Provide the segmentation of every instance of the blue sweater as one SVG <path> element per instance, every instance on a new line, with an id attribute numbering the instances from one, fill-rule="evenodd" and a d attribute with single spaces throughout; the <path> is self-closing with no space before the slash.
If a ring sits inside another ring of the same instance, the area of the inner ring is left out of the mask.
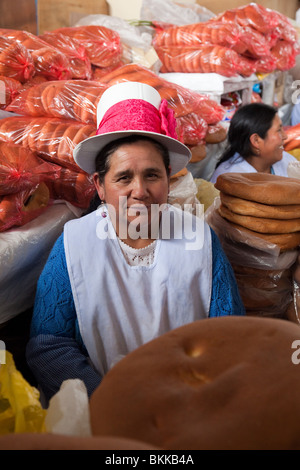
<path id="1" fill-rule="evenodd" d="M 46 399 L 50 399 L 59 389 L 64 380 L 75 378 L 79 378 L 85 383 L 89 396 L 100 383 L 101 377 L 89 363 L 89 359 L 80 334 L 67 267 L 62 234 L 58 239 L 53 248 L 38 282 L 33 315 L 31 329 L 31 338 L 27 346 L 27 361 Z M 212 261 L 213 271 L 212 276 L 213 282 L 209 317 L 213 317 L 229 315 L 245 315 L 245 310 L 241 300 L 232 268 L 224 252 L 216 235 L 211 229 L 212 237 Z"/>

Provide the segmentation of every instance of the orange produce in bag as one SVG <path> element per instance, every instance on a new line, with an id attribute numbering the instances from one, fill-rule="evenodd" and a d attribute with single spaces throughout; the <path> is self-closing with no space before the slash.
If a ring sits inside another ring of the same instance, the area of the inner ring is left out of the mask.
<path id="1" fill-rule="evenodd" d="M 39 216 L 47 209 L 51 202 L 49 189 L 46 184 L 43 182 L 33 188 L 22 190 L 17 193 L 11 194 L 4 196 L 0 196 L 0 233 L 13 227 L 22 226 Z"/>
<path id="2" fill-rule="evenodd" d="M 22 85 L 20 81 L 10 77 L 2 76 L 0 74 L 0 109 L 6 109 L 7 106 L 11 103 L 21 90 L 22 89 Z"/>
<path id="3" fill-rule="evenodd" d="M 4 142 L 0 142 L 0 196 L 16 193 L 22 190 L 31 188 L 43 181 L 49 181 L 58 179 L 62 168 L 59 166 L 45 161 L 28 149 L 11 143 Z"/>
<path id="4" fill-rule="evenodd" d="M 118 33 L 104 26 L 92 25 L 83 26 L 65 27 L 56 29 L 51 33 L 60 33 L 78 41 L 84 46 L 87 51 L 90 60 L 92 64 L 101 67 L 108 67 L 120 61 L 122 54 L 122 47 L 120 37 Z"/>
<path id="5" fill-rule="evenodd" d="M 86 48 L 76 38 L 72 38 L 68 36 L 58 32 L 46 32 L 38 37 L 42 39 L 42 40 L 58 49 L 68 57 L 70 65 L 71 78 L 76 79 L 83 79 L 90 80 L 92 77 L 92 69 L 90 60 L 88 56 Z"/>
<path id="6" fill-rule="evenodd" d="M 33 77 L 35 70 L 33 59 L 28 49 L 21 44 L 16 42 L 11 39 L 4 37 L 0 35 L 0 75 L 16 79 L 22 83 L 29 79 Z"/>
<path id="7" fill-rule="evenodd" d="M 33 60 L 36 74 L 40 74 L 50 79 L 66 79 L 71 78 L 70 66 L 68 57 L 56 48 L 50 45 L 33 34 L 29 32 L 10 29 L 0 29 L 0 36 L 4 36 L 20 44 L 27 48 L 30 53 Z"/>
<path id="8" fill-rule="evenodd" d="M 0 141 L 11 142 L 29 149 L 34 152 L 43 157 L 43 159 L 77 171 L 80 170 L 73 157 L 73 150 L 77 144 L 86 138 L 96 134 L 96 128 L 92 125 L 87 125 L 83 123 L 64 119 L 39 117 L 41 118 L 33 118 L 29 116 L 14 116 L 0 120 Z"/>
<path id="9" fill-rule="evenodd" d="M 67 80 L 45 81 L 28 89 L 21 91 L 14 101 L 7 107 L 7 111 L 13 112 L 19 114 L 33 116 L 42 116 L 57 117 L 66 119 L 70 119 L 96 125 L 96 115 L 97 105 L 99 100 L 107 86 L 97 81 L 79 80 Z"/>

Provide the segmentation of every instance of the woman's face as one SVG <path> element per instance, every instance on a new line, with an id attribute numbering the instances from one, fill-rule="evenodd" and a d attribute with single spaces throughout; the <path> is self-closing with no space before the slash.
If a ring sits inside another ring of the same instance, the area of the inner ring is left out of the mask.
<path id="1" fill-rule="evenodd" d="M 120 237 L 120 223 L 124 224 L 128 228 L 129 223 L 133 225 L 138 223 L 147 227 L 147 233 L 151 224 L 151 205 L 161 205 L 167 203 L 169 188 L 169 180 L 163 160 L 162 156 L 156 146 L 150 142 L 141 140 L 134 143 L 126 144 L 121 145 L 110 157 L 110 167 L 104 178 L 103 184 L 100 182 L 97 174 L 94 175 L 94 180 L 100 199 L 106 202 L 110 213 L 112 220 L 116 220 L 116 231 Z M 111 214 L 112 209 L 115 214 Z"/>
<path id="2" fill-rule="evenodd" d="M 263 159 L 272 165 L 273 164 L 281 160 L 284 148 L 283 146 L 284 142 L 287 138 L 287 136 L 283 128 L 281 120 L 277 114 L 276 114 L 273 120 L 271 128 L 269 129 L 265 138 L 260 140 L 259 145 L 260 154 Z"/>

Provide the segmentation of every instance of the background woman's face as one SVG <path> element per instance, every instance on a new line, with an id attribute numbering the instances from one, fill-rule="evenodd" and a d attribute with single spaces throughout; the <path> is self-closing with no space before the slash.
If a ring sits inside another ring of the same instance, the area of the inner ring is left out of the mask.
<path id="1" fill-rule="evenodd" d="M 287 137 L 286 133 L 284 132 L 281 120 L 277 114 L 276 114 L 273 120 L 272 125 L 268 131 L 266 137 L 263 139 L 261 139 L 260 149 L 262 158 L 268 160 L 272 164 L 276 162 L 281 160 L 283 151 L 284 150 L 283 145 Z"/>
<path id="2" fill-rule="evenodd" d="M 162 156 L 154 144 L 147 141 L 138 141 L 134 143 L 121 145 L 110 157 L 110 168 L 104 178 L 104 182 L 100 183 L 99 178 L 95 177 L 95 183 L 100 198 L 106 202 L 106 204 L 114 208 L 117 220 L 126 218 L 127 224 L 132 222 L 140 213 L 140 222 L 149 226 L 151 222 L 151 205 L 161 205 L 167 203 L 169 188 L 169 180 L 163 160 Z"/>

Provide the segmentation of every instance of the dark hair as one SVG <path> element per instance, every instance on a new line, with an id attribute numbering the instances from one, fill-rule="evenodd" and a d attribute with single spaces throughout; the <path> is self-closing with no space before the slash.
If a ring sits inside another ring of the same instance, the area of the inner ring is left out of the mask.
<path id="1" fill-rule="evenodd" d="M 222 162 L 226 161 L 233 156 L 237 151 L 243 158 L 247 158 L 253 154 L 253 150 L 250 140 L 250 136 L 255 133 L 264 139 L 268 131 L 271 127 L 277 110 L 273 107 L 263 103 L 252 103 L 250 104 L 244 105 L 236 111 L 231 120 L 228 132 L 227 139 L 228 145 L 216 166 L 217 168 Z"/>
<path id="2" fill-rule="evenodd" d="M 106 174 L 110 168 L 110 158 L 113 153 L 122 145 L 127 144 L 132 144 L 138 141 L 147 141 L 152 143 L 157 149 L 161 155 L 166 169 L 168 177 L 170 173 L 170 159 L 168 149 L 163 145 L 150 137 L 142 135 L 133 134 L 113 141 L 109 143 L 101 149 L 96 157 L 96 163 L 95 161 L 96 171 L 99 176 L 100 182 L 103 182 Z M 96 193 L 92 200 L 88 209 L 85 213 L 86 214 L 96 209 L 100 205 L 101 201 L 97 192 Z"/>

